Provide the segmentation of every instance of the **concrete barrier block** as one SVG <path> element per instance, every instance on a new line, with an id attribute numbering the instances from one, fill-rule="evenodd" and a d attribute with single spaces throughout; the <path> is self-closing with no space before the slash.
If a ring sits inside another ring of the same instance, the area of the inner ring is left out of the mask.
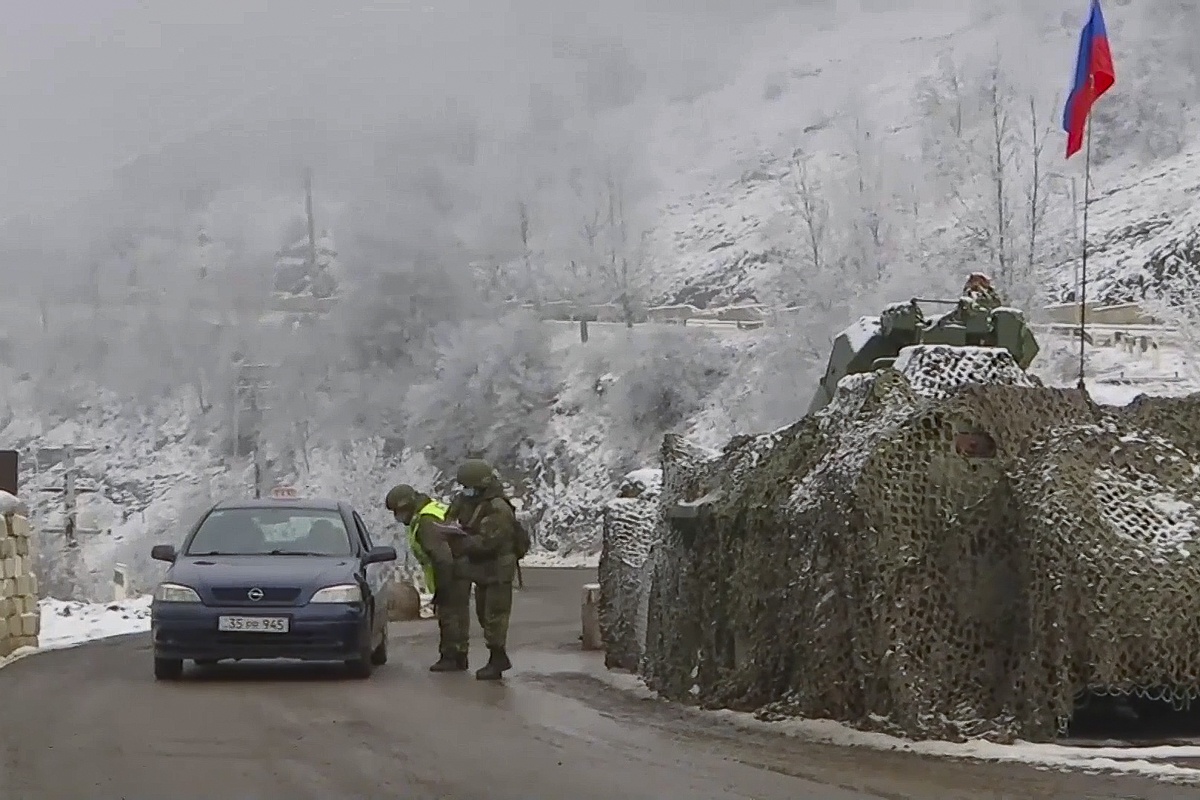
<path id="1" fill-rule="evenodd" d="M 31 528 L 26 517 L 18 515 L 14 515 L 9 518 L 10 523 L 9 527 L 12 535 L 18 538 L 28 539 L 31 535 Z"/>
<path id="2" fill-rule="evenodd" d="M 0 539 L 0 658 L 21 648 L 38 646 L 41 619 L 37 594 L 38 584 L 33 572 L 32 545 L 30 528 L 26 517 L 11 514 L 5 516 L 0 528 L 3 535 Z"/>
<path id="3" fill-rule="evenodd" d="M 129 571 L 127 565 L 118 562 L 114 567 L 112 584 L 113 602 L 119 602 L 128 599 L 131 595 L 131 588 L 129 578 Z"/>
<path id="4" fill-rule="evenodd" d="M 14 651 L 26 647 L 37 648 L 39 640 L 37 636 L 25 636 L 23 637 L 17 637 L 11 640 L 10 641 Z"/>
<path id="5" fill-rule="evenodd" d="M 27 575 L 28 571 L 23 558 L 15 555 L 0 560 L 0 576 L 7 578 L 14 578 Z"/>
<path id="6" fill-rule="evenodd" d="M 600 584 L 585 584 L 582 590 L 581 614 L 582 632 L 582 646 L 584 650 L 598 650 L 603 649 L 603 642 L 601 637 L 599 620 Z"/>

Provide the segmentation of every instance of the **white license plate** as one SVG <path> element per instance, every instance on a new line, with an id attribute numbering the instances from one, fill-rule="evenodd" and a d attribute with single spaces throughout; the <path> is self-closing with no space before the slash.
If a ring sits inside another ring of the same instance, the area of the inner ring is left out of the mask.
<path id="1" fill-rule="evenodd" d="M 289 631 L 289 617 L 221 616 L 218 621 L 218 630 L 224 632 L 284 633 Z"/>

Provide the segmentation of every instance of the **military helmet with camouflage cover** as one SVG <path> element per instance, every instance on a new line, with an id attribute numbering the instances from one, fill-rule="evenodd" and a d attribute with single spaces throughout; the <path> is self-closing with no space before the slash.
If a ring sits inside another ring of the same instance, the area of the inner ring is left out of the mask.
<path id="1" fill-rule="evenodd" d="M 393 487 L 387 494 L 385 500 L 385 508 L 393 513 L 399 510 L 414 504 L 417 498 L 418 494 L 412 486 L 405 484 L 401 484 Z"/>
<path id="2" fill-rule="evenodd" d="M 468 459 L 461 464 L 457 470 L 456 479 L 459 484 L 470 489 L 483 489 L 488 488 L 495 478 L 495 474 L 490 464 L 482 459 Z"/>

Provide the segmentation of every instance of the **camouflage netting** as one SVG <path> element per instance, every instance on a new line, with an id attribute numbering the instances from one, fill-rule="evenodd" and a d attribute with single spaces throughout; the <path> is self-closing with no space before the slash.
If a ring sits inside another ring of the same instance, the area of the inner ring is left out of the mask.
<path id="1" fill-rule="evenodd" d="M 633 670 L 637 669 L 645 643 L 646 594 L 639 590 L 644 583 L 643 570 L 658 530 L 658 499 L 661 488 L 661 470 L 649 469 L 630 473 L 619 488 L 619 497 L 609 502 L 603 510 L 603 543 L 598 572 L 601 589 L 599 616 L 601 635 L 604 645 L 606 666 Z"/>
<path id="2" fill-rule="evenodd" d="M 661 523 L 642 589 L 649 607 L 643 673 L 650 687 L 673 699 L 697 698 L 704 706 L 755 709 L 761 714 L 831 718 L 914 737 L 1050 740 L 1063 732 L 1078 693 L 1086 689 L 1166 696 L 1183 704 L 1200 695 L 1200 536 L 1195 525 L 1200 518 L 1200 397 L 1142 399 L 1126 409 L 1097 408 L 1079 391 L 1044 388 L 1001 349 L 926 346 L 905 349 L 893 368 L 844 378 L 830 407 L 772 435 L 736 438 L 719 454 L 706 453 L 673 436 L 664 441 L 661 508 L 712 499 L 712 518 L 695 523 Z"/>

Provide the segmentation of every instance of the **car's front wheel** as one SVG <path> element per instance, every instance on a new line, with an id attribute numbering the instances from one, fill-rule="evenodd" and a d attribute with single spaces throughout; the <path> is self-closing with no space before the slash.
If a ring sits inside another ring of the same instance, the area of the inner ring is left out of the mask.
<path id="1" fill-rule="evenodd" d="M 346 667 L 350 677 L 358 679 L 365 679 L 370 678 L 373 673 L 374 666 L 370 652 L 363 656 L 346 662 Z"/>
<path id="2" fill-rule="evenodd" d="M 154 657 L 154 675 L 157 680 L 177 680 L 182 677 L 184 666 L 183 659 L 173 659 Z"/>
<path id="3" fill-rule="evenodd" d="M 371 661 L 373 665 L 378 666 L 386 665 L 388 661 L 388 632 L 385 625 L 380 642 L 371 655 Z"/>
<path id="4" fill-rule="evenodd" d="M 362 635 L 362 639 L 359 649 L 358 657 L 345 662 L 348 673 L 352 678 L 361 679 L 371 678 L 375 665 L 374 656 L 375 648 L 372 647 L 373 639 L 372 633 L 373 629 L 373 622 L 368 620 L 366 631 Z"/>

